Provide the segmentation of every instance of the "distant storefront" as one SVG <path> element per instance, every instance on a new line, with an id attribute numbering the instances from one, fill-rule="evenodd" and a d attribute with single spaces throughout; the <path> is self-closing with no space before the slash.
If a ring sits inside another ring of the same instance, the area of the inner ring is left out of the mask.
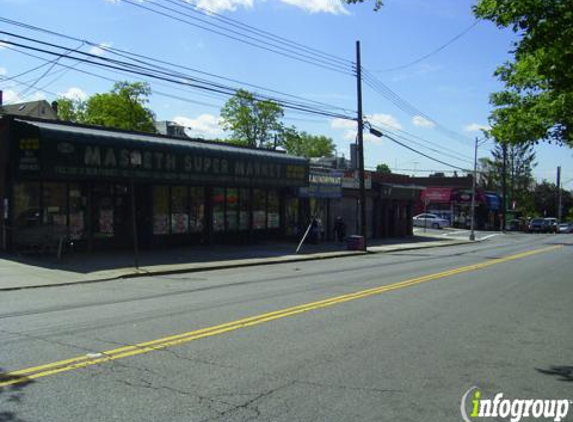
<path id="1" fill-rule="evenodd" d="M 298 188 L 308 185 L 308 163 L 305 159 L 271 151 L 236 147 L 224 144 L 197 140 L 184 140 L 162 136 L 6 116 L 0 119 L 0 194 L 2 211 L 0 225 L 3 249 L 16 249 L 26 247 L 25 243 L 47 228 L 67 233 L 79 247 L 89 250 L 130 246 L 133 242 L 133 218 L 136 222 L 138 239 L 142 247 L 215 242 L 242 242 L 265 238 L 280 238 L 286 235 L 289 202 L 298 199 Z"/>

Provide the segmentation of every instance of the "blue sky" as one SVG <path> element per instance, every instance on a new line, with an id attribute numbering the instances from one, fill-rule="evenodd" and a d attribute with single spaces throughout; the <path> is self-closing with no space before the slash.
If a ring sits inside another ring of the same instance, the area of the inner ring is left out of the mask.
<path id="1" fill-rule="evenodd" d="M 397 70 L 389 70 L 409 63 L 431 52 L 468 28 L 474 21 L 470 0 L 387 0 L 383 9 L 374 14 L 371 5 L 343 6 L 336 0 L 196 0 L 189 3 L 214 10 L 224 16 L 350 61 L 354 60 L 356 39 L 361 41 L 363 64 L 370 73 L 409 105 L 406 112 L 368 86 L 364 85 L 364 112 L 372 122 L 404 135 L 419 144 L 406 143 L 422 152 L 463 168 L 472 167 L 474 138 L 481 135 L 479 128 L 486 126 L 489 112 L 488 95 L 502 87 L 492 75 L 496 67 L 508 58 L 514 34 L 500 30 L 488 22 L 480 22 L 448 47 L 420 62 Z M 356 82 L 352 77 L 278 55 L 150 12 L 121 0 L 0 0 L 3 17 L 229 78 L 351 110 L 356 110 Z M 112 81 L 76 72 L 86 70 L 114 80 L 136 79 L 63 59 L 53 66 L 45 66 L 15 79 L 5 81 L 44 63 L 0 44 L 0 87 L 4 92 L 4 103 L 43 98 L 51 101 L 59 95 L 82 97 L 111 89 Z M 217 124 L 219 111 L 226 98 L 151 81 L 153 92 L 150 105 L 160 120 L 175 120 L 194 129 L 193 134 L 208 138 L 225 136 Z M 384 161 L 397 172 L 424 175 L 420 170 L 452 170 L 442 164 L 433 162 L 387 140 L 366 137 L 366 165 L 371 168 Z M 347 156 L 357 130 L 350 122 L 324 117 L 287 112 L 285 123 L 314 134 L 323 134 L 334 138 L 339 152 Z M 557 166 L 561 164 L 566 188 L 573 189 L 573 149 L 544 144 L 537 148 L 538 165 L 534 172 L 536 178 L 554 181 Z M 78 43 L 40 34 L 0 22 L 0 30 L 27 36 L 101 54 L 108 54 Z M 480 147 L 480 156 L 487 156 L 491 142 Z M 177 100 L 161 94 L 175 95 L 200 104 Z M 156 4 L 172 7 L 168 0 L 152 0 Z M 60 64 L 78 66 L 64 72 Z M 0 40 L 16 40 L 0 33 Z M 144 5 L 151 0 L 134 0 Z M 19 82 L 33 84 L 28 89 Z M 421 118 L 418 111 L 432 120 Z"/>

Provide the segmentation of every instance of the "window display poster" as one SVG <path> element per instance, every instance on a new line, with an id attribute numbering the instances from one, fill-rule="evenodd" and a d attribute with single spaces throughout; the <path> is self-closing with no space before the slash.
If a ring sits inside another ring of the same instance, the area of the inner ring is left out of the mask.
<path id="1" fill-rule="evenodd" d="M 188 218 L 188 214 L 182 213 L 175 213 L 177 214 L 172 214 L 172 232 L 176 234 L 187 233 L 188 231 L 188 224 L 189 220 Z"/>
<path id="2" fill-rule="evenodd" d="M 155 214 L 153 220 L 153 233 L 157 235 L 166 234 L 168 234 L 169 230 L 168 229 L 168 215 L 166 214 Z"/>
<path id="3" fill-rule="evenodd" d="M 74 213 L 70 213 L 70 234 L 71 238 L 77 240 L 83 238 L 84 228 L 84 217 L 82 211 Z"/>
<path id="4" fill-rule="evenodd" d="M 100 210 L 99 215 L 99 233 L 109 236 L 113 236 L 114 232 L 113 230 L 114 212 L 113 210 Z"/>

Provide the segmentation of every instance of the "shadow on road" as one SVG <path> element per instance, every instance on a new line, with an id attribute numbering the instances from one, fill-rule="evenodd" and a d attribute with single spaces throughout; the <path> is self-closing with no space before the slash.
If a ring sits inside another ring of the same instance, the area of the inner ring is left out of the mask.
<path id="1" fill-rule="evenodd" d="M 539 372 L 548 375 L 552 375 L 558 377 L 558 380 L 568 382 L 573 382 L 573 366 L 551 366 L 550 369 L 543 369 L 535 368 Z"/>
<path id="2" fill-rule="evenodd" d="M 0 408 L 0 422 L 24 422 L 24 420 L 18 417 L 15 412 L 4 410 L 6 404 L 10 403 L 18 405 L 22 401 L 23 395 L 23 390 L 28 386 L 34 382 L 34 381 L 25 377 L 5 373 L 1 367 L 0 370 L 0 383 L 8 381 L 18 381 L 18 383 L 0 388 L 0 403 L 5 403 Z"/>

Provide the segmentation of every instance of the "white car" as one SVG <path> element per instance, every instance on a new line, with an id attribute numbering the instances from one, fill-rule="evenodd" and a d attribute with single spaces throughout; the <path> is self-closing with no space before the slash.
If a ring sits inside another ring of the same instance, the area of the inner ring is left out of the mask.
<path id="1" fill-rule="evenodd" d="M 427 213 L 423 213 L 413 217 L 413 226 L 432 228 L 437 229 L 441 229 L 449 225 L 449 221 L 438 216 L 434 214 Z"/>

